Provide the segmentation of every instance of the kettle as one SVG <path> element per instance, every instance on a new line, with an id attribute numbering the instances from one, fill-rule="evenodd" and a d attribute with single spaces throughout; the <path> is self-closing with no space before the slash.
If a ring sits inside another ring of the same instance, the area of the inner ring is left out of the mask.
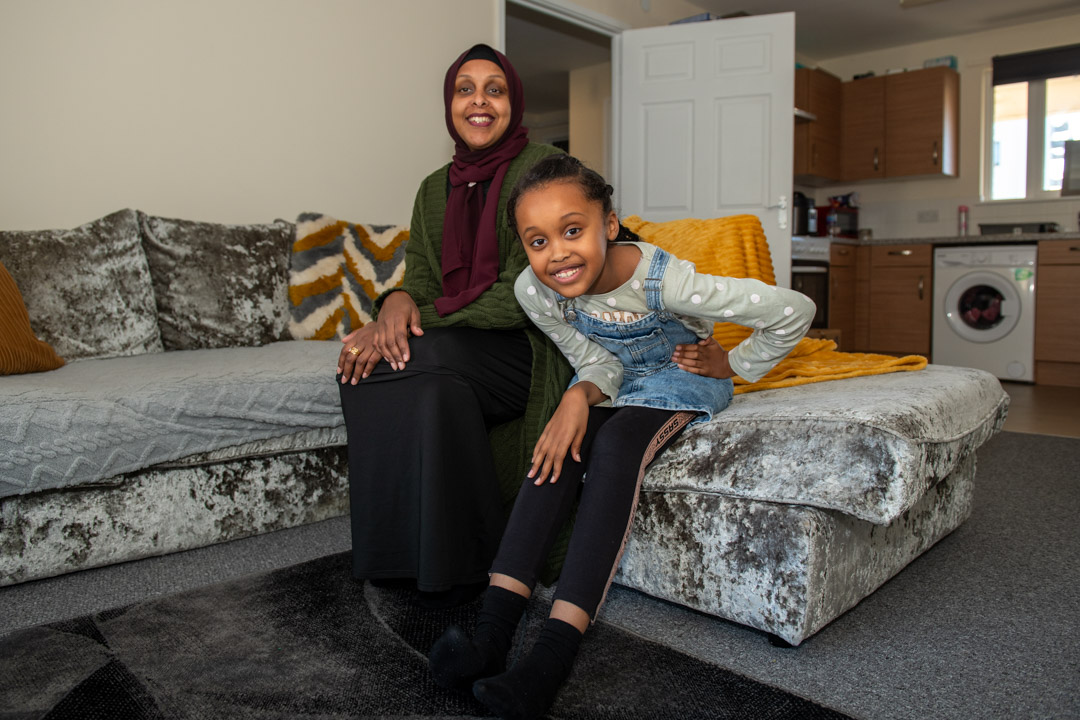
<path id="1" fill-rule="evenodd" d="M 808 219 L 809 211 L 811 203 L 807 197 L 799 191 L 793 192 L 793 206 L 792 235 L 797 236 L 805 236 L 810 234 Z"/>

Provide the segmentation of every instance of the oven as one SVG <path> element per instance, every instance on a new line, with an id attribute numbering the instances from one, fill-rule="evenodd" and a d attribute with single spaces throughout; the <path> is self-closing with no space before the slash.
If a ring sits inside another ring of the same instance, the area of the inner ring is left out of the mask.
<path id="1" fill-rule="evenodd" d="M 808 296 L 816 304 L 816 311 L 811 328 L 826 328 L 828 324 L 829 268 L 829 238 L 809 236 L 793 236 L 791 242 L 792 252 L 791 257 L 792 263 L 791 272 L 792 288 Z"/>

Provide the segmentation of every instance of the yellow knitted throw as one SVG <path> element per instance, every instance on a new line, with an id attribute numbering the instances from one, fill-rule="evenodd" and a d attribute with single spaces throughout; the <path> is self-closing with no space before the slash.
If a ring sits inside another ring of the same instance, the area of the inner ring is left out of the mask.
<path id="1" fill-rule="evenodd" d="M 625 218 L 622 223 L 646 241 L 661 247 L 679 258 L 694 262 L 698 272 L 720 276 L 755 278 L 769 284 L 775 284 L 770 252 L 759 219 L 753 215 L 737 215 L 707 220 L 689 219 L 658 223 L 648 222 L 635 215 Z M 736 394 L 747 392 L 853 377 L 923 369 L 927 364 L 926 358 L 916 355 L 897 357 L 875 354 L 838 352 L 833 340 L 804 338 L 789 355 L 761 380 L 750 383 L 737 376 L 733 378 Z M 753 329 L 730 323 L 716 323 L 713 336 L 724 348 L 731 348 L 749 336 Z"/>

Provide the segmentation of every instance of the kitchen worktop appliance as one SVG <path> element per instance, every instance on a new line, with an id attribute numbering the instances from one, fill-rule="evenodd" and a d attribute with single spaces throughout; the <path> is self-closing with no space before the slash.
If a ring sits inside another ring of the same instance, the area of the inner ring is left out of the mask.
<path id="1" fill-rule="evenodd" d="M 815 304 L 817 309 L 812 324 L 812 328 L 825 328 L 828 324 L 828 307 L 830 240 L 826 237 L 802 235 L 793 235 L 791 239 L 791 274 L 792 288 L 808 296 Z"/>

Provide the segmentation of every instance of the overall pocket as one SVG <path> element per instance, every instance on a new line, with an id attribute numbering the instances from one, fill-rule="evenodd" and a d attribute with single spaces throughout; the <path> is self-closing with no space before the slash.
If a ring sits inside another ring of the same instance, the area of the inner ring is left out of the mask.
<path id="1" fill-rule="evenodd" d="M 589 334 L 590 339 L 601 345 L 618 357 L 625 367 L 629 370 L 635 369 L 645 371 L 657 369 L 669 363 L 675 347 L 662 329 L 653 329 L 646 333 L 632 337 L 614 338 L 596 334 Z"/>

